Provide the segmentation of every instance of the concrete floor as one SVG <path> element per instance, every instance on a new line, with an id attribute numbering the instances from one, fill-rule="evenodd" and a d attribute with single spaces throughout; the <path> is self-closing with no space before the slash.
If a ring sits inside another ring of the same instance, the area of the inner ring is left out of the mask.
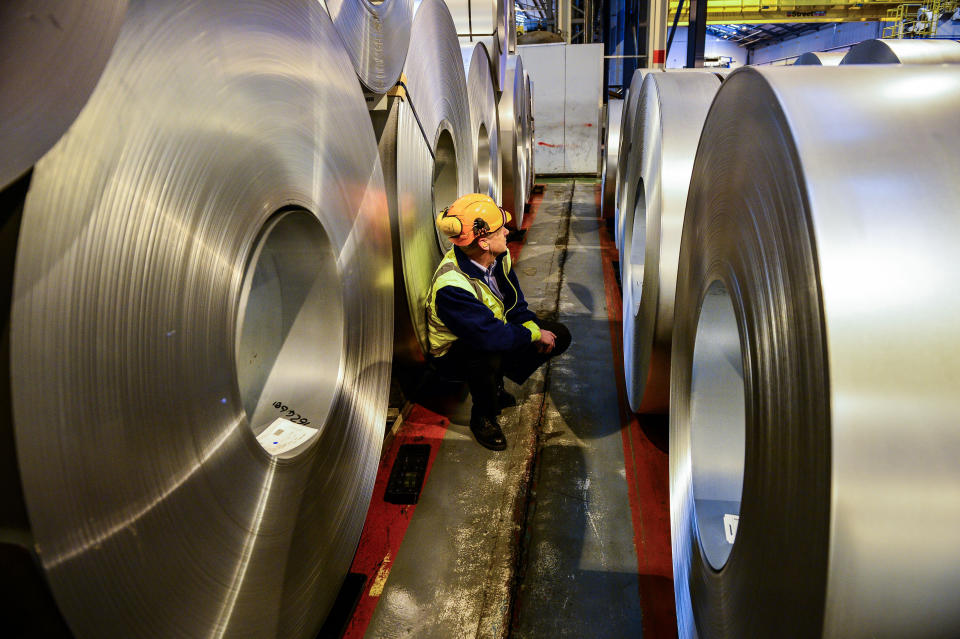
<path id="1" fill-rule="evenodd" d="M 570 350 L 539 371 L 520 388 L 507 386 L 520 400 L 519 407 L 505 411 L 502 419 L 509 449 L 497 454 L 478 445 L 468 430 L 470 399 L 461 395 L 419 398 L 421 404 L 449 418 L 450 424 L 436 442 L 435 456 L 418 504 L 404 511 L 409 525 L 391 534 L 403 537 L 387 568 L 382 561 L 377 579 L 370 575 L 357 614 L 345 636 L 394 638 L 553 637 L 661 637 L 652 629 L 676 627 L 663 609 L 664 587 L 656 598 L 648 595 L 651 574 L 659 583 L 670 574 L 663 561 L 649 562 L 648 541 L 669 553 L 669 531 L 664 532 L 666 498 L 638 498 L 639 484 L 659 483 L 666 465 L 633 418 L 625 416 L 619 363 L 614 360 L 619 318 L 610 316 L 610 266 L 602 264 L 603 222 L 598 219 L 596 180 L 549 181 L 541 199 L 531 210 L 532 220 L 515 266 L 531 308 L 566 323 L 574 337 Z M 655 479 L 635 471 L 650 450 L 655 457 Z M 639 437 L 649 450 L 640 455 L 632 442 Z M 382 556 L 382 548 L 361 548 L 359 552 Z M 651 610 L 666 624 L 650 624 Z"/>
<path id="2" fill-rule="evenodd" d="M 560 318 L 575 337 L 568 352 L 553 362 L 549 372 L 547 402 L 541 427 L 541 443 L 527 524 L 528 556 L 517 600 L 513 636 L 522 638 L 573 637 L 641 637 L 642 623 L 637 566 L 624 457 L 619 410 L 600 253 L 599 230 L 593 184 L 562 185 L 571 190 L 570 230 L 560 298 Z"/>

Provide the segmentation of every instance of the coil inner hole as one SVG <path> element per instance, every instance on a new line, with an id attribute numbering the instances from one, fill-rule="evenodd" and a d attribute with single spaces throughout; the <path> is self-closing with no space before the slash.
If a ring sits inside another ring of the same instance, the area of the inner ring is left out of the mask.
<path id="1" fill-rule="evenodd" d="M 281 210 L 267 221 L 254 245 L 244 277 L 238 310 L 236 359 L 238 386 L 250 427 L 256 438 L 279 418 L 286 419 L 270 429 L 275 435 L 258 439 L 267 452 L 281 458 L 292 458 L 307 450 L 323 428 L 339 390 L 343 358 L 344 308 L 342 289 L 333 246 L 324 228 L 314 215 L 302 209 Z M 292 437 L 303 440 L 294 448 L 279 454 L 277 446 Z"/>
<path id="2" fill-rule="evenodd" d="M 438 213 L 444 208 L 452 204 L 458 198 L 458 172 L 455 143 L 450 132 L 445 127 L 439 134 L 435 148 L 435 153 L 432 188 L 433 210 Z M 434 226 L 440 249 L 442 253 L 446 253 L 453 245 L 445 235 Z"/>
<path id="3" fill-rule="evenodd" d="M 691 448 L 693 493 L 697 527 L 701 549 L 709 564 L 717 571 L 724 567 L 732 550 L 739 521 L 744 469 L 745 445 L 745 399 L 741 342 L 734 308 L 726 288 L 722 282 L 714 281 L 708 289 L 701 306 L 694 345 L 690 400 L 691 408 Z"/>
<path id="4" fill-rule="evenodd" d="M 631 312 L 635 317 L 640 307 L 645 264 L 646 236 L 646 220 L 647 206 L 644 182 L 641 178 L 637 183 L 632 232 L 630 242 L 630 257 L 627 267 L 627 284 L 630 288 L 632 307 Z"/>
<path id="5" fill-rule="evenodd" d="M 492 196 L 495 194 L 491 192 L 491 161 L 489 136 L 485 125 L 481 123 L 478 135 L 477 167 L 478 171 L 478 192 Z"/>

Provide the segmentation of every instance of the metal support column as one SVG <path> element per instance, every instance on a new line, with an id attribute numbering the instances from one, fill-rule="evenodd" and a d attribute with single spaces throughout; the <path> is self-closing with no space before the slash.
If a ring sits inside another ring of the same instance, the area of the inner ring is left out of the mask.
<path id="1" fill-rule="evenodd" d="M 686 68 L 702 68 L 704 63 L 704 55 L 707 13 L 707 0 L 690 0 L 689 20 Z"/>
<path id="2" fill-rule="evenodd" d="M 667 35 L 668 5 L 668 0 L 649 0 L 648 39 L 646 51 L 647 55 L 648 67 L 662 69 L 665 65 L 665 51 Z"/>
<path id="3" fill-rule="evenodd" d="M 602 0 L 557 0 L 559 24 L 559 31 L 567 44 L 587 44 L 595 42 L 598 34 L 597 30 L 598 14 L 598 6 L 602 7 Z"/>

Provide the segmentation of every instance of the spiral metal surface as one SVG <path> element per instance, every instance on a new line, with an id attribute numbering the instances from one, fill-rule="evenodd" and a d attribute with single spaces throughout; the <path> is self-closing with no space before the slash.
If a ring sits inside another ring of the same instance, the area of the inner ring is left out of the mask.
<path id="1" fill-rule="evenodd" d="M 949 40 L 911 39 L 875 39 L 861 42 L 853 46 L 842 59 L 840 64 L 936 64 L 960 62 L 960 42 Z"/>
<path id="2" fill-rule="evenodd" d="M 364 99 L 334 25 L 318 3 L 300 2 L 211 0 L 155 2 L 132 2 L 111 59 L 85 109 L 62 140 L 36 166 L 25 204 L 17 257 L 11 323 L 13 407 L 19 464 L 37 550 L 58 603 L 76 637 L 159 637 L 188 636 L 315 637 L 349 567 L 369 503 L 379 457 L 390 375 L 392 308 L 390 235 L 382 175 Z M 296 431 L 307 424 L 315 431 L 295 450 L 272 456 L 257 439 L 280 416 Z"/>
<path id="3" fill-rule="evenodd" d="M 126 0 L 94 0 L 71 3 L 54 0 L 6 0 L 0 5 L 0 105 L 0 188 L 5 187 L 26 171 L 53 146 L 74 120 L 92 92 L 109 57 L 123 21 L 127 6 Z"/>
<path id="4" fill-rule="evenodd" d="M 616 246 L 618 247 L 621 267 L 621 275 L 623 275 L 624 263 L 627 258 L 625 253 L 632 238 L 633 222 L 638 204 L 638 198 L 644 194 L 636 192 L 643 169 L 642 164 L 643 156 L 640 146 L 642 142 L 640 135 L 642 124 L 640 117 L 642 87 L 647 75 L 695 76 L 711 75 L 722 81 L 723 77 L 710 70 L 698 68 L 699 69 L 655 70 L 644 70 L 635 72 L 634 79 L 637 83 L 636 91 L 631 90 L 635 98 L 628 97 L 627 108 L 632 110 L 628 115 L 629 121 L 624 120 L 624 131 L 621 143 L 621 158 L 623 158 L 618 177 L 620 184 L 621 197 L 617 205 L 614 229 Z M 629 147 L 625 148 L 625 140 L 629 140 Z"/>
<path id="5" fill-rule="evenodd" d="M 533 82 L 528 72 L 524 71 L 524 83 L 525 103 L 524 115 L 526 170 L 526 189 L 525 202 L 528 202 L 532 194 L 535 180 L 535 175 L 534 156 L 535 152 L 534 129 L 533 104 Z"/>
<path id="6" fill-rule="evenodd" d="M 516 16 L 516 11 L 515 2 L 510 2 L 509 0 L 505 0 L 506 4 L 506 36 L 508 48 L 507 49 L 507 54 L 517 54 L 517 39 Z"/>
<path id="7" fill-rule="evenodd" d="M 498 100 L 498 114 L 500 122 L 500 147 L 502 159 L 502 178 L 503 206 L 512 213 L 514 223 L 518 229 L 522 226 L 526 189 L 526 151 L 524 135 L 524 100 L 525 88 L 522 59 L 511 54 L 508 59 L 505 87 Z"/>
<path id="8" fill-rule="evenodd" d="M 619 156 L 621 137 L 621 122 L 623 114 L 624 100 L 610 98 L 607 104 L 606 115 L 606 135 L 601 180 L 602 185 L 601 218 L 612 218 L 615 204 L 616 192 L 617 167 L 619 163 Z"/>
<path id="9" fill-rule="evenodd" d="M 536 137 L 535 96 L 535 83 L 533 79 L 528 76 L 529 80 L 529 110 L 530 126 L 529 145 L 530 149 L 528 159 L 530 167 L 530 190 L 531 196 L 536 183 L 536 150 L 537 146 Z"/>
<path id="10" fill-rule="evenodd" d="M 846 54 L 845 52 L 806 52 L 798 57 L 795 61 L 793 65 L 807 65 L 838 66 Z"/>
<path id="11" fill-rule="evenodd" d="M 508 17 L 508 4 L 512 4 L 512 0 L 445 0 L 450 11 L 462 46 L 472 46 L 479 42 L 486 46 L 490 62 L 495 91 L 500 91 L 505 82 L 506 60 L 509 45 L 506 26 Z"/>
<path id="12" fill-rule="evenodd" d="M 624 110 L 621 122 L 620 149 L 617 174 L 617 186 L 615 208 L 614 240 L 617 247 L 621 247 L 623 212 L 628 211 L 632 216 L 634 207 L 632 203 L 633 189 L 631 183 L 626 178 L 628 172 L 637 173 L 636 162 L 632 155 L 633 142 L 634 120 L 643 80 L 650 71 L 646 69 L 637 69 L 633 74 L 624 105 Z"/>
<path id="13" fill-rule="evenodd" d="M 681 245 L 671 372 L 670 449 L 671 516 L 676 600 L 680 637 L 952 637 L 960 635 L 960 575 L 955 558 L 960 539 L 959 394 L 960 364 L 951 352 L 958 339 L 960 257 L 956 249 L 960 129 L 941 126 L 960 109 L 960 67 L 946 65 L 738 69 L 722 85 L 708 116 L 694 164 Z"/>
<path id="14" fill-rule="evenodd" d="M 467 90 L 470 107 L 471 131 L 471 141 L 473 145 L 473 162 L 476 168 L 477 180 L 473 190 L 491 196 L 499 205 L 502 201 L 501 188 L 501 171 L 502 161 L 499 148 L 499 124 L 493 80 L 490 73 L 490 59 L 485 45 L 481 43 L 473 45 L 461 45 L 461 52 L 467 80 Z"/>
<path id="15" fill-rule="evenodd" d="M 395 359 L 406 364 L 421 361 L 426 348 L 425 305 L 435 268 L 450 245 L 446 238 L 439 238 L 435 225 L 435 215 L 461 195 L 472 192 L 476 178 L 471 139 L 471 114 L 461 51 L 452 19 L 444 0 L 423 0 L 416 9 L 412 30 L 412 43 L 404 68 L 407 90 L 407 99 L 396 101 L 385 116 L 385 122 L 374 124 L 380 129 L 379 144 L 387 190 L 394 245 L 397 302 Z"/>
<path id="16" fill-rule="evenodd" d="M 692 166 L 704 120 L 720 84 L 719 78 L 711 73 L 653 73 L 647 75 L 641 87 L 635 118 L 633 153 L 638 155 L 638 174 L 627 176 L 634 181 L 635 205 L 633 216 L 626 216 L 622 243 L 621 278 L 623 293 L 623 350 L 626 387 L 631 409 L 636 412 L 666 413 L 669 405 L 669 368 L 680 239 Z"/>
<path id="17" fill-rule="evenodd" d="M 384 93 L 396 83 L 402 70 L 409 46 L 414 0 L 325 0 L 329 14 L 343 42 L 358 77 L 365 87 L 375 93 Z"/>

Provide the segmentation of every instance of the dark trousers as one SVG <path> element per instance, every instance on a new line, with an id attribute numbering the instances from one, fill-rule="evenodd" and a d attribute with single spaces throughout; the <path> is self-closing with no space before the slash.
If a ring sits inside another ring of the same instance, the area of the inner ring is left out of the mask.
<path id="1" fill-rule="evenodd" d="M 537 343 L 532 343 L 513 351 L 488 351 L 480 349 L 462 339 L 457 340 L 445 355 L 432 361 L 440 374 L 453 379 L 462 379 L 467 382 L 473 401 L 472 415 L 496 417 L 500 412 L 498 395 L 505 376 L 520 385 L 546 361 L 563 353 L 571 343 L 571 334 L 564 324 L 537 318 L 536 322 L 541 329 L 548 330 L 556 335 L 555 347 L 549 354 L 537 351 Z"/>

